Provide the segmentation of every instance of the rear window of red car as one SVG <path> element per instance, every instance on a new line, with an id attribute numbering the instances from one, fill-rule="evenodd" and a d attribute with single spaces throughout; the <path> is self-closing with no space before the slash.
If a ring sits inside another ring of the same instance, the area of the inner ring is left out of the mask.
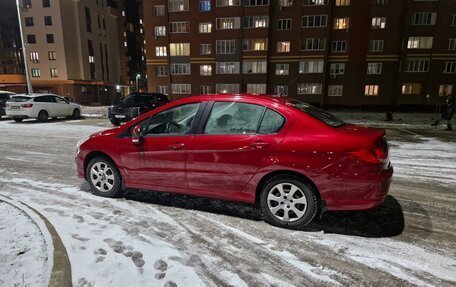
<path id="1" fill-rule="evenodd" d="M 345 124 L 345 122 L 339 118 L 329 113 L 303 102 L 295 100 L 291 100 L 287 102 L 287 105 L 291 106 L 323 122 L 328 125 L 333 127 L 337 127 L 341 126 Z"/>

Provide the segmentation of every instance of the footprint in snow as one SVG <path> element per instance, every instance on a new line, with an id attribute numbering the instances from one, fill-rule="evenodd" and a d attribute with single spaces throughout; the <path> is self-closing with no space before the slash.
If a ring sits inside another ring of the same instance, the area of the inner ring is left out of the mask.
<path id="1" fill-rule="evenodd" d="M 128 246 L 125 246 L 122 241 L 118 241 L 109 238 L 104 240 L 114 252 L 122 254 L 127 257 L 131 258 L 136 267 L 141 268 L 145 263 L 142 252 L 134 251 L 132 247 Z"/>
<path id="2" fill-rule="evenodd" d="M 81 216 L 77 215 L 73 215 L 73 219 L 76 219 L 78 223 L 83 223 L 84 222 L 84 218 Z"/>
<path id="3" fill-rule="evenodd" d="M 105 250 L 101 248 L 97 249 L 94 253 L 95 255 L 99 255 L 96 259 L 96 263 L 104 261 L 105 257 L 106 253 L 107 254 L 106 250 Z"/>
<path id="4" fill-rule="evenodd" d="M 171 281 L 167 281 L 164 286 L 165 287 L 178 287 L 178 286 L 175 282 Z"/>
<path id="5" fill-rule="evenodd" d="M 154 264 L 154 268 L 158 271 L 162 271 L 156 274 L 155 273 L 155 278 L 159 280 L 163 279 L 166 275 L 166 272 L 168 268 L 168 264 L 165 261 L 161 260 L 157 260 Z M 167 286 L 168 286 L 168 282 L 164 285 Z M 169 281 L 172 283 L 175 283 L 171 281 Z M 170 286 L 172 286 L 171 284 Z"/>

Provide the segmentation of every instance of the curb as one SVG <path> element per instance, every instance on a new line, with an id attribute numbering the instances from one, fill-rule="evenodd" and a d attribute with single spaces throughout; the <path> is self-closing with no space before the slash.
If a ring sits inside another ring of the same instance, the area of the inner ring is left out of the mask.
<path id="1" fill-rule="evenodd" d="M 61 239 L 53 226 L 46 217 L 45 217 L 35 209 L 28 205 L 20 201 L 10 198 L 6 196 L 2 195 L 0 198 L 0 202 L 4 202 L 9 204 L 23 211 L 28 214 L 26 210 L 15 204 L 14 204 L 13 200 L 21 204 L 29 209 L 35 213 L 38 217 L 42 219 L 51 237 L 54 249 L 53 252 L 53 264 L 49 283 L 49 287 L 72 287 L 71 265 L 67 254 L 66 249 Z M 2 197 L 6 199 L 8 200 L 3 200 Z"/>

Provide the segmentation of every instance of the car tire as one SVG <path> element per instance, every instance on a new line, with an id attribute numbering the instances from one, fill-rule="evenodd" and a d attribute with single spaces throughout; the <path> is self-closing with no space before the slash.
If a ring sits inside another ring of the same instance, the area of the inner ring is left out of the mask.
<path id="1" fill-rule="evenodd" d="M 80 119 L 81 117 L 81 113 L 79 109 L 74 109 L 73 113 L 72 114 L 72 118 L 76 120 Z"/>
<path id="2" fill-rule="evenodd" d="M 260 205 L 266 221 L 273 225 L 284 228 L 297 229 L 303 229 L 306 225 L 310 224 L 317 214 L 319 206 L 319 201 L 315 191 L 298 177 L 286 175 L 287 176 L 276 176 L 267 182 L 262 189 L 260 196 Z"/>
<path id="3" fill-rule="evenodd" d="M 122 196 L 122 179 L 117 167 L 113 161 L 104 157 L 96 157 L 90 161 L 87 167 L 86 172 L 86 177 L 88 182 L 91 187 L 93 194 L 104 197 L 114 198 Z"/>
<path id="4" fill-rule="evenodd" d="M 45 122 L 47 121 L 49 116 L 47 112 L 45 110 L 41 110 L 38 115 L 37 120 L 40 122 Z"/>
<path id="5" fill-rule="evenodd" d="M 24 120 L 21 118 L 14 118 L 12 119 L 16 122 L 21 122 Z"/>

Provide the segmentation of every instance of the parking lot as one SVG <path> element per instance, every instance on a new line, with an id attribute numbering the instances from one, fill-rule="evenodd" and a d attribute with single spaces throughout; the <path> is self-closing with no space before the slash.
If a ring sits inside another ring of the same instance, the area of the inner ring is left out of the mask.
<path id="1" fill-rule="evenodd" d="M 415 285 L 454 286 L 456 281 L 456 133 L 427 128 L 411 129 L 399 126 L 388 128 L 387 133 L 391 148 L 391 160 L 395 169 L 394 181 L 386 201 L 378 209 L 356 212 L 328 212 L 307 230 L 295 231 L 276 228 L 264 222 L 258 208 L 245 204 L 138 190 L 129 192 L 121 199 L 107 199 L 94 196 L 90 193 L 88 184 L 76 177 L 74 157 L 76 143 L 97 131 L 113 127 L 106 119 L 92 118 L 74 121 L 57 120 L 41 123 L 31 120 L 18 123 L 5 119 L 0 120 L 0 194 L 19 200 L 31 206 L 47 217 L 57 230 L 69 254 L 74 286 L 200 286 L 326 286 L 349 285 L 404 286 Z"/>

